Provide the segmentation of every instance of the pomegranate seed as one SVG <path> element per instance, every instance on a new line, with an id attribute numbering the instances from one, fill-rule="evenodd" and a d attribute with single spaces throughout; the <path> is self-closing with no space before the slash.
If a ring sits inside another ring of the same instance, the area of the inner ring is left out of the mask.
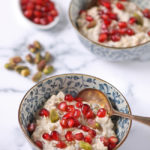
<path id="1" fill-rule="evenodd" d="M 109 31 L 110 36 L 111 35 L 115 35 L 119 33 L 120 32 L 116 29 L 113 29 Z"/>
<path id="2" fill-rule="evenodd" d="M 102 141 L 104 145 L 104 146 L 108 147 L 109 145 L 109 139 L 108 138 L 103 136 L 104 137 L 100 137 L 100 141 Z"/>
<path id="3" fill-rule="evenodd" d="M 120 41 L 121 38 L 120 35 L 116 34 L 117 35 L 113 35 L 112 34 L 111 39 L 113 42 L 117 42 Z"/>
<path id="4" fill-rule="evenodd" d="M 51 136 L 47 133 L 45 133 L 42 135 L 43 139 L 44 139 L 48 141 L 51 141 Z"/>
<path id="5" fill-rule="evenodd" d="M 84 141 L 90 144 L 92 143 L 92 139 L 91 136 L 87 135 L 86 137 L 85 135 Z"/>
<path id="6" fill-rule="evenodd" d="M 65 96 L 65 100 L 70 102 L 74 100 L 73 99 L 72 95 L 69 94 Z"/>
<path id="7" fill-rule="evenodd" d="M 86 118 L 89 119 L 91 119 L 95 117 L 95 115 L 91 109 L 86 113 Z"/>
<path id="8" fill-rule="evenodd" d="M 109 16 L 105 14 L 102 14 L 101 17 L 101 19 L 106 20 L 110 19 L 109 18 Z"/>
<path id="9" fill-rule="evenodd" d="M 26 18 L 31 18 L 33 14 L 33 11 L 31 10 L 27 10 L 24 12 L 24 16 L 28 17 Z"/>
<path id="10" fill-rule="evenodd" d="M 50 10 L 52 11 L 50 12 L 53 17 L 59 16 L 58 15 L 58 11 L 56 9 L 52 9 L 54 10 Z"/>
<path id="11" fill-rule="evenodd" d="M 73 126 L 74 128 L 75 121 L 74 123 L 74 119 L 69 119 L 68 122 L 68 127 L 72 128 Z"/>
<path id="12" fill-rule="evenodd" d="M 74 135 L 75 140 L 79 140 L 79 141 L 84 139 L 84 136 L 82 132 L 75 134 L 75 137 Z"/>
<path id="13" fill-rule="evenodd" d="M 89 23 L 90 22 L 94 20 L 92 16 L 88 15 L 87 14 L 86 19 Z"/>
<path id="14" fill-rule="evenodd" d="M 62 128 L 67 128 L 68 127 L 68 123 L 67 119 L 61 119 L 60 122 L 60 126 L 61 124 Z"/>
<path id="15" fill-rule="evenodd" d="M 109 15 L 110 18 L 117 21 L 118 19 L 118 17 L 116 13 L 112 13 L 112 11 Z"/>
<path id="16" fill-rule="evenodd" d="M 118 2 L 116 5 L 118 9 L 123 10 L 125 9 L 124 5 L 122 3 Z"/>
<path id="17" fill-rule="evenodd" d="M 105 33 L 101 33 L 99 36 L 99 42 L 103 43 L 104 42 L 108 40 L 108 35 Z"/>
<path id="18" fill-rule="evenodd" d="M 121 35 L 125 35 L 127 30 L 126 28 L 123 28 L 118 30 Z"/>
<path id="19" fill-rule="evenodd" d="M 150 19 L 150 9 L 144 9 L 143 11 L 143 15 L 148 18 Z"/>
<path id="20" fill-rule="evenodd" d="M 96 135 L 96 131 L 91 129 L 88 131 L 88 132 L 90 136 L 94 138 Z"/>
<path id="21" fill-rule="evenodd" d="M 62 111 L 66 111 L 67 109 L 67 103 L 66 102 L 62 102 L 58 105 L 58 109 Z"/>
<path id="22" fill-rule="evenodd" d="M 149 37 L 150 35 L 150 30 L 148 33 Z"/>
<path id="23" fill-rule="evenodd" d="M 75 122 L 74 127 L 79 127 L 80 126 L 80 122 L 76 119 L 73 121 Z"/>
<path id="24" fill-rule="evenodd" d="M 59 133 L 56 131 L 52 131 L 51 134 L 51 138 L 54 140 L 59 141 Z"/>
<path id="25" fill-rule="evenodd" d="M 27 129 L 29 132 L 33 132 L 34 131 L 36 127 L 35 123 L 32 123 L 28 125 Z"/>
<path id="26" fill-rule="evenodd" d="M 116 144 L 109 144 L 108 148 L 109 150 L 113 150 L 116 146 Z"/>
<path id="27" fill-rule="evenodd" d="M 48 24 L 48 20 L 45 18 L 41 18 L 40 20 L 40 24 L 43 25 L 47 25 Z"/>
<path id="28" fill-rule="evenodd" d="M 87 132 L 91 129 L 89 127 L 82 125 L 81 128 L 83 131 Z"/>
<path id="29" fill-rule="evenodd" d="M 128 31 L 126 31 L 129 36 L 132 36 L 136 33 L 130 28 L 128 29 L 126 30 Z"/>
<path id="30" fill-rule="evenodd" d="M 43 145 L 41 141 L 36 141 L 35 144 L 41 149 L 43 149 Z"/>
<path id="31" fill-rule="evenodd" d="M 74 117 L 74 112 L 70 112 L 66 113 L 63 117 L 63 119 L 69 119 Z"/>
<path id="32" fill-rule="evenodd" d="M 107 26 L 109 26 L 111 23 L 112 22 L 111 19 L 104 19 L 104 24 Z"/>
<path id="33" fill-rule="evenodd" d="M 40 24 L 40 18 L 37 17 L 33 19 L 33 22 L 37 24 Z"/>
<path id="34" fill-rule="evenodd" d="M 129 19 L 129 24 L 131 24 L 131 25 L 135 23 L 136 23 L 137 19 L 136 21 L 136 18 L 132 17 Z"/>
<path id="35" fill-rule="evenodd" d="M 48 117 L 49 115 L 49 111 L 44 108 L 40 110 L 39 115 L 42 116 Z"/>
<path id="36" fill-rule="evenodd" d="M 24 5 L 28 3 L 30 1 L 28 0 L 21 0 L 21 5 Z"/>
<path id="37" fill-rule="evenodd" d="M 52 16 L 48 16 L 48 19 L 49 23 L 53 22 L 54 18 Z"/>
<path id="38" fill-rule="evenodd" d="M 76 100 L 74 101 L 81 102 L 84 100 L 82 98 L 78 97 L 74 99 Z"/>
<path id="39" fill-rule="evenodd" d="M 125 22 L 119 22 L 118 25 L 120 28 L 126 28 L 127 27 L 127 23 Z"/>
<path id="40" fill-rule="evenodd" d="M 81 114 L 80 110 L 76 109 L 75 108 L 74 114 L 74 118 L 78 119 L 81 115 Z"/>
<path id="41" fill-rule="evenodd" d="M 109 139 L 109 143 L 113 144 L 117 144 L 118 142 L 118 138 L 113 136 L 112 135 Z"/>
<path id="42" fill-rule="evenodd" d="M 36 10 L 40 11 L 42 6 L 40 5 L 35 5 L 35 10 Z"/>
<path id="43" fill-rule="evenodd" d="M 66 143 L 62 141 L 59 141 L 56 145 L 56 147 L 62 149 L 67 147 Z"/>
<path id="44" fill-rule="evenodd" d="M 77 108 L 82 108 L 82 104 L 83 106 L 82 102 L 77 102 L 76 105 Z"/>
<path id="45" fill-rule="evenodd" d="M 27 10 L 33 10 L 34 8 L 34 4 L 31 2 L 29 2 L 26 7 Z"/>
<path id="46" fill-rule="evenodd" d="M 66 135 L 65 136 L 66 140 L 69 141 L 73 141 L 74 140 L 73 135 L 71 131 L 67 131 Z"/>
<path id="47" fill-rule="evenodd" d="M 42 15 L 43 14 L 39 11 L 34 11 L 33 14 L 34 12 L 34 16 L 40 18 Z"/>
<path id="48" fill-rule="evenodd" d="M 35 3 L 41 5 L 42 5 L 43 1 L 42 3 L 43 0 L 36 0 Z"/>
<path id="49" fill-rule="evenodd" d="M 82 109 L 82 110 L 83 115 L 87 115 L 86 114 L 90 108 L 91 107 L 87 104 L 83 104 Z"/>
<path id="50" fill-rule="evenodd" d="M 101 118 L 105 117 L 107 112 L 104 108 L 100 108 L 97 114 L 97 116 Z"/>
<path id="51" fill-rule="evenodd" d="M 108 1 L 101 1 L 101 3 L 105 8 L 110 9 L 111 9 L 111 3 Z"/>
<path id="52" fill-rule="evenodd" d="M 74 105 L 68 105 L 67 108 L 67 112 L 74 112 L 75 110 L 75 109 Z"/>

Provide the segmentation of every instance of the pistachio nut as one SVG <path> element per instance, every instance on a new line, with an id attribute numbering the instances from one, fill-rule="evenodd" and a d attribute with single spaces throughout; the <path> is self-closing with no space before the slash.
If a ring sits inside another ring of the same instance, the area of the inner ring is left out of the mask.
<path id="1" fill-rule="evenodd" d="M 22 62 L 22 58 L 20 56 L 16 56 L 11 58 L 10 59 L 10 63 L 14 64 L 18 64 L 18 63 Z"/>
<path id="2" fill-rule="evenodd" d="M 35 40 L 33 44 L 36 49 L 40 50 L 42 46 L 41 46 L 40 42 L 36 41 Z"/>
<path id="3" fill-rule="evenodd" d="M 43 72 L 46 76 L 47 75 L 53 72 L 54 70 L 53 66 L 48 65 L 44 67 Z"/>
<path id="4" fill-rule="evenodd" d="M 32 64 L 33 62 L 34 64 L 34 59 L 31 54 L 27 54 L 29 55 L 26 55 L 26 61 Z"/>
<path id="5" fill-rule="evenodd" d="M 37 66 L 37 68 L 39 71 L 43 71 L 43 70 L 46 65 L 46 61 L 45 60 L 41 60 Z"/>
<path id="6" fill-rule="evenodd" d="M 44 57 L 44 61 L 45 59 L 47 63 L 48 62 L 51 60 L 51 56 L 49 52 L 46 52 Z"/>
<path id="7" fill-rule="evenodd" d="M 59 116 L 56 110 L 57 109 L 52 109 L 50 112 L 50 119 L 52 123 L 54 123 L 58 121 L 59 120 Z"/>
<path id="8" fill-rule="evenodd" d="M 21 73 L 21 71 L 25 69 L 30 69 L 26 66 L 16 66 L 15 68 L 16 72 Z"/>
<path id="9" fill-rule="evenodd" d="M 32 81 L 36 82 L 39 81 L 42 77 L 42 72 L 38 72 L 32 77 Z"/>
<path id="10" fill-rule="evenodd" d="M 37 65 L 42 59 L 42 57 L 40 53 L 37 53 L 35 57 L 34 63 L 35 62 Z"/>
<path id="11" fill-rule="evenodd" d="M 143 25 L 143 20 L 142 16 L 141 16 L 137 13 L 136 12 L 132 15 L 135 17 L 137 24 L 142 25 Z"/>
<path id="12" fill-rule="evenodd" d="M 30 52 L 35 53 L 39 50 L 35 49 L 37 48 L 33 46 L 35 45 L 29 45 L 28 48 Z"/>
<path id="13" fill-rule="evenodd" d="M 30 74 L 30 70 L 28 69 L 25 69 L 21 70 L 21 75 L 25 77 L 29 76 Z"/>
<path id="14" fill-rule="evenodd" d="M 79 142 L 79 147 L 84 150 L 92 150 L 92 147 L 89 143 L 82 141 Z"/>
<path id="15" fill-rule="evenodd" d="M 14 70 L 16 65 L 12 63 L 6 63 L 4 67 L 9 70 Z"/>

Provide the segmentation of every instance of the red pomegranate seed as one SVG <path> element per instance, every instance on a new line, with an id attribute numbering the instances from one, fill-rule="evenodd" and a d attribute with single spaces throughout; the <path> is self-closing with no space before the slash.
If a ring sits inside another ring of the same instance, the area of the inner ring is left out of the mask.
<path id="1" fill-rule="evenodd" d="M 41 5 L 42 5 L 43 1 L 44 0 L 36 0 L 35 3 Z"/>
<path id="2" fill-rule="evenodd" d="M 58 109 L 62 111 L 66 111 L 67 109 L 67 103 L 66 102 L 62 102 L 58 105 Z"/>
<path id="3" fill-rule="evenodd" d="M 84 100 L 82 98 L 78 97 L 74 99 L 76 100 L 74 101 L 81 102 Z"/>
<path id="4" fill-rule="evenodd" d="M 67 112 L 74 112 L 75 110 L 75 109 L 74 105 L 68 105 L 67 108 Z"/>
<path id="5" fill-rule="evenodd" d="M 95 117 L 95 115 L 91 109 L 86 113 L 85 117 L 88 119 L 91 119 Z"/>
<path id="6" fill-rule="evenodd" d="M 45 18 L 41 18 L 40 20 L 40 24 L 43 25 L 47 25 L 48 24 L 48 20 Z"/>
<path id="7" fill-rule="evenodd" d="M 149 37 L 150 35 L 150 30 L 148 33 Z"/>
<path id="8" fill-rule="evenodd" d="M 101 17 L 101 19 L 106 20 L 110 19 L 109 18 L 109 16 L 105 14 L 102 14 Z"/>
<path id="9" fill-rule="evenodd" d="M 96 131 L 91 129 L 88 131 L 88 132 L 90 136 L 94 138 L 96 135 Z"/>
<path id="10" fill-rule="evenodd" d="M 102 141 L 104 145 L 104 146 L 108 147 L 109 145 L 109 139 L 108 138 L 103 136 L 104 137 L 100 137 L 100 141 Z"/>
<path id="11" fill-rule="evenodd" d="M 42 15 L 43 14 L 39 11 L 34 11 L 33 14 L 34 12 L 34 16 L 40 18 Z"/>
<path id="12" fill-rule="evenodd" d="M 111 3 L 108 1 L 101 1 L 101 3 L 105 8 L 110 9 L 111 9 Z"/>
<path id="13" fill-rule="evenodd" d="M 33 19 L 33 22 L 37 24 L 40 24 L 40 18 L 37 17 Z"/>
<path id="14" fill-rule="evenodd" d="M 118 29 L 113 29 L 109 31 L 109 35 L 115 35 L 119 33 Z"/>
<path id="15" fill-rule="evenodd" d="M 82 110 L 83 115 L 87 115 L 86 114 L 90 108 L 91 107 L 87 104 L 83 104 L 82 109 Z"/>
<path id="16" fill-rule="evenodd" d="M 87 14 L 86 19 L 89 23 L 90 22 L 94 20 L 92 16 L 88 15 Z"/>
<path id="17" fill-rule="evenodd" d="M 58 11 L 56 9 L 52 9 L 54 10 L 51 10 L 50 14 L 54 17 L 58 16 Z"/>
<path id="18" fill-rule="evenodd" d="M 68 128 L 68 123 L 67 119 L 61 119 L 60 122 L 60 126 L 61 124 L 62 128 Z"/>
<path id="19" fill-rule="evenodd" d="M 59 141 L 59 133 L 56 131 L 52 131 L 51 134 L 51 138 L 54 140 Z"/>
<path id="20" fill-rule="evenodd" d="M 117 35 L 113 35 L 112 34 L 111 39 L 113 42 L 117 42 L 120 41 L 121 38 L 120 35 L 116 34 Z"/>
<path id="21" fill-rule="evenodd" d="M 82 104 L 83 106 L 82 102 L 77 102 L 76 105 L 77 108 L 82 108 Z"/>
<path id="22" fill-rule="evenodd" d="M 78 119 L 81 115 L 81 114 L 80 110 L 76 109 L 75 108 L 74 114 L 74 118 Z"/>
<path id="23" fill-rule="evenodd" d="M 41 11 L 42 6 L 40 5 L 35 5 L 35 10 Z"/>
<path id="24" fill-rule="evenodd" d="M 122 3 L 118 2 L 116 5 L 118 9 L 123 10 L 125 9 L 124 5 Z"/>
<path id="25" fill-rule="evenodd" d="M 117 21 L 118 19 L 118 17 L 116 13 L 114 13 L 110 12 L 109 15 L 110 18 Z"/>
<path id="26" fill-rule="evenodd" d="M 27 10 L 24 12 L 24 16 L 28 17 L 26 18 L 31 18 L 33 14 L 33 11 L 31 10 Z"/>
<path id="27" fill-rule="evenodd" d="M 136 18 L 132 17 L 129 19 L 129 24 L 131 24 L 131 25 L 135 23 L 136 23 L 137 19 L 136 21 Z"/>
<path id="28" fill-rule="evenodd" d="M 71 131 L 67 131 L 66 135 L 65 136 L 66 140 L 69 141 L 73 141 L 74 140 L 73 135 Z"/>
<path id="29" fill-rule="evenodd" d="M 102 43 L 107 41 L 108 39 L 108 35 L 105 33 L 101 33 L 99 36 L 99 40 L 98 41 Z"/>
<path id="30" fill-rule="evenodd" d="M 75 123 L 74 119 L 68 119 L 68 127 L 72 128 L 73 126 L 74 128 Z"/>
<path id="31" fill-rule="evenodd" d="M 125 35 L 127 30 L 126 28 L 123 28 L 118 30 L 120 34 L 121 35 Z"/>
<path id="32" fill-rule="evenodd" d="M 143 11 L 143 15 L 148 18 L 150 19 L 150 9 L 144 9 Z"/>
<path id="33" fill-rule="evenodd" d="M 30 132 L 33 132 L 34 131 L 36 127 L 35 123 L 31 123 L 27 126 L 27 130 Z"/>
<path id="34" fill-rule="evenodd" d="M 75 140 L 79 140 L 79 141 L 84 139 L 84 136 L 82 132 L 78 133 L 77 132 L 74 136 Z"/>
<path id="35" fill-rule="evenodd" d="M 127 28 L 127 23 L 125 22 L 119 22 L 118 25 L 120 28 Z"/>
<path id="36" fill-rule="evenodd" d="M 33 4 L 35 3 L 29 2 L 26 7 L 27 10 L 33 10 L 35 5 Z"/>
<path id="37" fill-rule="evenodd" d="M 98 117 L 102 118 L 106 116 L 107 112 L 104 108 L 100 108 L 97 114 Z"/>
<path id="38" fill-rule="evenodd" d="M 41 141 L 36 141 L 35 144 L 41 149 L 43 149 L 43 145 Z"/>
<path id="39" fill-rule="evenodd" d="M 48 16 L 48 19 L 49 23 L 53 22 L 54 18 L 52 16 Z"/>
<path id="40" fill-rule="evenodd" d="M 81 128 L 83 131 L 87 132 L 91 129 L 89 127 L 82 125 Z"/>
<path id="41" fill-rule="evenodd" d="M 111 19 L 104 19 L 104 24 L 107 26 L 109 26 L 111 23 L 112 22 Z"/>
<path id="42" fill-rule="evenodd" d="M 30 1 L 28 0 L 21 0 L 21 5 L 24 5 L 28 3 Z"/>
<path id="43" fill-rule="evenodd" d="M 79 120 L 75 119 L 75 121 L 74 119 L 75 123 L 74 127 L 78 127 L 82 125 L 80 124 Z"/>
<path id="44" fill-rule="evenodd" d="M 128 28 L 127 31 L 126 31 L 129 36 L 131 36 L 135 35 L 134 29 L 133 31 L 131 28 Z"/>
<path id="45" fill-rule="evenodd" d="M 58 141 L 58 144 L 57 142 L 56 147 L 62 149 L 67 147 L 66 143 L 62 141 Z"/>
<path id="46" fill-rule="evenodd" d="M 116 144 L 109 144 L 108 148 L 109 150 L 113 150 L 116 146 Z"/>
<path id="47" fill-rule="evenodd" d="M 112 144 L 117 144 L 118 142 L 118 138 L 114 136 L 111 136 L 109 139 L 109 143 Z"/>
<path id="48" fill-rule="evenodd" d="M 42 135 L 43 139 L 44 139 L 48 141 L 51 141 L 51 136 L 47 133 L 45 133 Z"/>
<path id="49" fill-rule="evenodd" d="M 69 94 L 65 96 L 65 100 L 70 102 L 73 101 L 74 97 L 73 99 L 72 95 Z"/>
<path id="50" fill-rule="evenodd" d="M 87 135 L 86 137 L 85 135 L 84 141 L 90 144 L 92 143 L 92 139 L 91 136 Z"/>
<path id="51" fill-rule="evenodd" d="M 63 117 L 63 119 L 67 119 L 75 117 L 74 116 L 74 112 L 70 112 L 66 113 Z"/>
<path id="52" fill-rule="evenodd" d="M 40 110 L 39 115 L 42 116 L 48 117 L 49 115 L 49 111 L 44 108 Z"/>

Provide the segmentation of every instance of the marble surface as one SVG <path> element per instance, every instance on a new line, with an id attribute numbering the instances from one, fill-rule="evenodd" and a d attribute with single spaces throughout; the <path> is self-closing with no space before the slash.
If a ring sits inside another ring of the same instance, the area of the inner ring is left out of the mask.
<path id="1" fill-rule="evenodd" d="M 150 116 L 150 108 L 149 110 L 150 102 L 149 92 L 150 88 L 150 61 L 142 62 L 135 61 L 131 62 L 114 63 L 102 61 L 98 58 L 86 50 L 79 41 L 74 30 L 68 20 L 67 15 L 70 0 L 64 0 L 58 1 L 61 7 L 61 20 L 57 26 L 52 29 L 48 31 L 39 31 L 30 27 L 22 20 L 17 12 L 16 5 L 17 0 L 0 0 L 1 3 L 0 8 L 0 78 L 0 112 L 1 116 L 0 131 L 0 150 L 32 150 L 24 138 L 19 128 L 17 115 L 18 111 L 19 104 L 21 100 L 29 88 L 31 88 L 35 83 L 32 82 L 30 78 L 24 78 L 13 72 L 8 71 L 3 68 L 4 64 L 8 61 L 9 57 L 15 55 L 19 55 L 24 57 L 27 52 L 26 46 L 35 40 L 41 41 L 45 47 L 46 50 L 50 51 L 54 58 L 53 65 L 56 71 L 52 74 L 73 73 L 82 73 L 96 76 L 109 82 L 118 88 L 123 94 L 127 99 L 132 109 L 132 113 L 145 116 Z M 149 149 L 150 145 L 149 141 L 150 137 L 149 127 L 143 125 L 136 122 L 133 122 L 132 128 L 128 138 L 124 144 L 118 149 L 121 150 L 133 149 L 140 150 L 145 150 Z"/>

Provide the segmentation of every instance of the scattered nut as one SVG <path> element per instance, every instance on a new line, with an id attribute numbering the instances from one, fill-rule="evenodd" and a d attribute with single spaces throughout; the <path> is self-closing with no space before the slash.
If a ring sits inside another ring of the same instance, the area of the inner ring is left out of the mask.
<path id="1" fill-rule="evenodd" d="M 21 70 L 21 75 L 25 77 L 29 76 L 30 74 L 30 70 L 28 69 L 25 69 Z"/>
<path id="2" fill-rule="evenodd" d="M 35 53 L 37 52 L 37 50 L 33 45 L 29 45 L 28 48 L 30 52 Z"/>
<path id="3" fill-rule="evenodd" d="M 42 72 L 37 72 L 32 78 L 33 81 L 36 82 L 40 80 L 42 76 Z"/>
<path id="4" fill-rule="evenodd" d="M 4 67 L 9 70 L 14 70 L 16 65 L 11 63 L 7 63 L 7 65 L 6 63 Z"/>
<path id="5" fill-rule="evenodd" d="M 142 27 L 143 23 L 143 19 L 142 16 L 141 16 L 137 13 L 136 12 L 133 14 L 136 19 L 137 24 L 141 25 Z"/>
<path id="6" fill-rule="evenodd" d="M 44 61 L 45 59 L 47 63 L 48 62 L 51 60 L 51 56 L 49 52 L 46 52 L 45 54 Z"/>
<path id="7" fill-rule="evenodd" d="M 37 53 L 35 57 L 34 63 L 35 62 L 37 65 L 42 59 L 42 57 L 40 53 Z"/>
<path id="8" fill-rule="evenodd" d="M 38 41 L 34 41 L 34 43 L 33 44 L 36 49 L 40 50 L 41 49 L 41 45 Z"/>
<path id="9" fill-rule="evenodd" d="M 15 68 L 16 72 L 21 73 L 21 71 L 25 69 L 30 69 L 28 67 L 24 66 L 16 66 Z"/>
<path id="10" fill-rule="evenodd" d="M 54 70 L 53 66 L 45 66 L 43 70 L 43 72 L 46 76 L 47 75 L 53 72 Z"/>
<path id="11" fill-rule="evenodd" d="M 22 58 L 20 56 L 17 56 L 10 58 L 10 63 L 18 64 L 18 63 L 22 62 Z"/>
<path id="12" fill-rule="evenodd" d="M 46 65 L 46 61 L 45 60 L 41 60 L 38 65 L 37 67 L 39 71 L 43 71 L 43 70 Z"/>
<path id="13" fill-rule="evenodd" d="M 34 59 L 31 54 L 27 54 L 29 55 L 26 55 L 26 61 L 32 64 L 33 62 L 34 64 Z"/>

